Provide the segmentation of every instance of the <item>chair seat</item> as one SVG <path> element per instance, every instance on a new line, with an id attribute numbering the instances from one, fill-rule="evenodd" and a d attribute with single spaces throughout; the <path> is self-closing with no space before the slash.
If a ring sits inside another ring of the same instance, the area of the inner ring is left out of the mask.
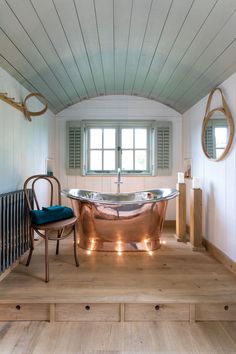
<path id="1" fill-rule="evenodd" d="M 34 229 L 41 230 L 59 230 L 67 226 L 72 226 L 77 222 L 78 218 L 76 217 L 72 217 L 72 218 L 60 220 L 59 221 L 42 224 L 38 225 L 36 224 L 32 224 L 32 226 Z"/>

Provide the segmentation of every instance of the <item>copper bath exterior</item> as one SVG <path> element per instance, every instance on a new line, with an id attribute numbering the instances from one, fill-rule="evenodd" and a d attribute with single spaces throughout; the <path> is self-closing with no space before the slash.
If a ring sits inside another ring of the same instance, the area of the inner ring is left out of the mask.
<path id="1" fill-rule="evenodd" d="M 123 252 L 124 251 L 150 251 L 160 247 L 160 237 L 165 217 L 168 200 L 176 197 L 180 193 L 174 189 L 162 189 L 152 190 L 130 193 L 120 193 L 116 194 L 100 193 L 86 190 L 72 189 L 62 191 L 64 194 L 71 199 L 75 215 L 79 217 L 79 221 L 77 231 L 79 234 L 79 246 L 90 251 L 98 250 Z"/>

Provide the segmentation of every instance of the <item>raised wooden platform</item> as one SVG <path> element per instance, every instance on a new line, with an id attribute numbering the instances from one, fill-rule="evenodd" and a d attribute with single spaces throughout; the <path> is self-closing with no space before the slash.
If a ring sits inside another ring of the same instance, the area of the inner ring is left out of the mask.
<path id="1" fill-rule="evenodd" d="M 26 267 L 21 263 L 16 269 L 0 283 L 0 321 L 17 320 L 83 321 L 132 321 L 161 321 L 165 320 L 176 321 L 236 321 L 236 277 L 207 253 L 192 252 L 190 245 L 177 242 L 173 233 L 166 231 L 161 239 L 166 242 L 162 247 L 151 255 L 147 253 L 124 253 L 120 256 L 116 253 L 95 252 L 89 255 L 83 250 L 79 249 L 80 259 L 80 267 L 76 268 L 74 264 L 72 238 L 61 243 L 60 256 L 55 256 L 55 243 L 51 243 L 50 272 L 50 283 L 44 283 L 44 276 L 43 241 L 38 245 L 32 259 L 30 267 Z"/>

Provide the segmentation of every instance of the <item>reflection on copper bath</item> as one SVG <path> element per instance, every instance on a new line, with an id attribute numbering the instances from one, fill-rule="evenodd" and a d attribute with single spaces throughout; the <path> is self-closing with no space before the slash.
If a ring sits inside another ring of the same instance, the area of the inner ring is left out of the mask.
<path id="1" fill-rule="evenodd" d="M 79 234 L 79 246 L 91 252 L 99 250 L 106 251 L 116 251 L 119 256 L 125 251 L 147 251 L 151 255 L 153 250 L 159 248 L 161 244 L 160 237 L 162 230 L 165 217 L 168 200 L 176 197 L 180 193 L 174 189 L 161 189 L 130 193 L 120 193 L 114 194 L 110 193 L 100 193 L 91 191 L 75 189 L 70 189 L 62 191 L 71 199 L 75 215 L 79 217 L 79 221 L 77 231 Z"/>

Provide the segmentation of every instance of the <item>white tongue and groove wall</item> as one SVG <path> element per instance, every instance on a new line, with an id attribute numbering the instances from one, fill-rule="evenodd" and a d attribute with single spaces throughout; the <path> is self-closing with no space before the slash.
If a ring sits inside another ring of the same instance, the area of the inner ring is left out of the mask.
<path id="1" fill-rule="evenodd" d="M 48 110 L 44 115 L 37 117 L 33 117 L 31 123 L 26 119 L 22 113 L 8 104 L 0 100 L 0 194 L 22 189 L 24 181 L 27 177 L 34 174 L 45 173 L 45 165 L 47 157 L 54 157 L 54 148 L 55 146 L 54 136 L 55 115 Z M 9 97 L 14 97 L 16 101 L 22 102 L 29 93 L 24 87 L 5 71 L 0 68 L 0 92 L 7 92 Z M 32 110 L 40 110 L 42 106 L 40 102 L 35 102 Z M 44 194 L 44 189 L 41 193 Z"/>
<path id="2" fill-rule="evenodd" d="M 218 162 L 214 162 L 207 159 L 203 153 L 201 145 L 201 127 L 205 111 L 208 96 L 206 96 L 185 113 L 183 115 L 183 157 L 191 157 L 193 164 L 192 168 L 194 176 L 200 177 L 203 194 L 203 215 L 204 219 L 203 234 L 206 239 L 223 252 L 235 262 L 236 260 L 236 158 L 235 135 L 231 149 L 224 160 Z M 225 98 L 233 116 L 234 124 L 236 127 L 236 73 L 220 85 L 223 91 Z M 220 100 L 216 97 L 214 104 L 221 104 Z M 187 221 L 189 224 L 189 203 L 188 206 L 188 214 Z"/>

